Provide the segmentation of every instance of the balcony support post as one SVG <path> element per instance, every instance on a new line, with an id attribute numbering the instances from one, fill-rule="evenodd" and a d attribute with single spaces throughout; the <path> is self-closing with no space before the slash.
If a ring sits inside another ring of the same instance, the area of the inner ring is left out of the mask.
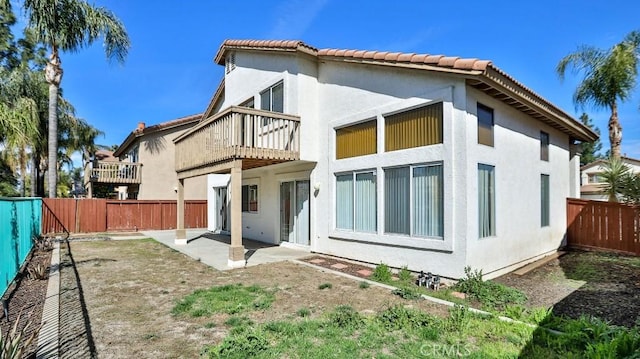
<path id="1" fill-rule="evenodd" d="M 231 169 L 231 245 L 229 248 L 228 266 L 233 268 L 242 267 L 246 264 L 244 252 L 244 248 L 242 244 L 242 164 L 242 160 L 235 160 Z"/>
<path id="2" fill-rule="evenodd" d="M 177 187 L 177 215 L 176 236 L 174 244 L 179 245 L 186 245 L 187 243 L 186 232 L 184 224 L 185 209 L 184 202 L 184 179 L 179 179 Z"/>

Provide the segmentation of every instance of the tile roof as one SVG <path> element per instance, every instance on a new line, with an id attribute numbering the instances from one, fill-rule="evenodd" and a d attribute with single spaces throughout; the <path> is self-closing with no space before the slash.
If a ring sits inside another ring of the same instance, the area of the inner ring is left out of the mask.
<path id="1" fill-rule="evenodd" d="M 486 93 L 535 118 L 561 130 L 575 138 L 584 141 L 594 141 L 598 138 L 597 134 L 565 112 L 530 89 L 497 67 L 489 60 L 481 60 L 474 58 L 464 58 L 439 55 L 378 51 L 339 49 L 318 49 L 298 40 L 225 40 L 221 45 L 214 59 L 217 64 L 224 65 L 227 52 L 235 50 L 300 52 L 305 53 L 320 59 L 329 59 L 339 61 L 418 68 L 429 70 L 460 74 L 466 77 L 468 85 Z"/>

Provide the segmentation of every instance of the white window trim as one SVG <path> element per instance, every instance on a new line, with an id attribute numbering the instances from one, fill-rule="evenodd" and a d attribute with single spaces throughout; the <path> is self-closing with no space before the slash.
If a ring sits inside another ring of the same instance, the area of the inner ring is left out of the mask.
<path id="1" fill-rule="evenodd" d="M 337 181 L 337 177 L 351 174 L 352 178 L 352 204 L 353 202 L 352 220 L 351 220 L 353 228 L 352 229 L 340 228 L 337 227 L 337 219 L 336 206 L 334 206 L 333 213 L 334 221 L 333 226 L 333 230 L 338 232 L 355 233 L 360 233 L 373 234 L 378 233 L 379 227 L 378 218 L 378 214 L 379 208 L 376 208 L 376 229 L 373 231 L 360 231 L 356 230 L 355 226 L 356 220 L 356 193 L 355 188 L 356 178 L 357 174 L 362 174 L 371 173 L 376 179 L 376 189 L 378 189 L 378 174 L 376 169 L 369 169 L 365 170 L 346 171 L 342 172 L 334 173 L 334 186 Z M 376 190 L 376 203 L 378 202 L 379 192 Z M 337 202 L 337 190 L 333 200 Z"/>

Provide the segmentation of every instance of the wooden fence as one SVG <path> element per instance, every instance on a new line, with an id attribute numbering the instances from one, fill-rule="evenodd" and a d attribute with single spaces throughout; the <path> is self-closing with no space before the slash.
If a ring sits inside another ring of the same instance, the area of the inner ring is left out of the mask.
<path id="1" fill-rule="evenodd" d="M 639 237 L 640 221 L 640 207 L 601 201 L 591 201 L 568 198 L 567 203 L 567 241 L 569 246 L 580 248 L 596 248 L 631 254 L 640 255 L 640 241 Z"/>
<path id="2" fill-rule="evenodd" d="M 128 200 L 84 199 L 54 199 L 44 198 L 42 208 L 42 234 L 55 233 L 89 233 L 115 231 L 160 230 L 176 228 L 177 202 L 165 200 L 158 201 L 150 200 Z M 207 200 L 191 200 L 185 202 L 185 228 L 207 228 Z"/>

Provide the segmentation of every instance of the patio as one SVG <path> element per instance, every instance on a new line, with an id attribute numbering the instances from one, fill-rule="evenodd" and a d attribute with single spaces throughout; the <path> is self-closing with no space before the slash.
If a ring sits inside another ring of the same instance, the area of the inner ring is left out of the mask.
<path id="1" fill-rule="evenodd" d="M 228 264 L 228 256 L 231 238 L 229 235 L 220 234 L 216 234 L 205 229 L 187 229 L 187 245 L 175 245 L 176 230 L 144 231 L 143 234 L 156 240 L 175 250 L 185 254 L 201 262 L 219 270 L 227 270 L 232 269 Z M 244 249 L 245 266 L 252 266 L 260 264 L 283 261 L 301 258 L 309 255 L 309 252 L 303 250 L 293 249 L 243 238 L 242 242 Z"/>

